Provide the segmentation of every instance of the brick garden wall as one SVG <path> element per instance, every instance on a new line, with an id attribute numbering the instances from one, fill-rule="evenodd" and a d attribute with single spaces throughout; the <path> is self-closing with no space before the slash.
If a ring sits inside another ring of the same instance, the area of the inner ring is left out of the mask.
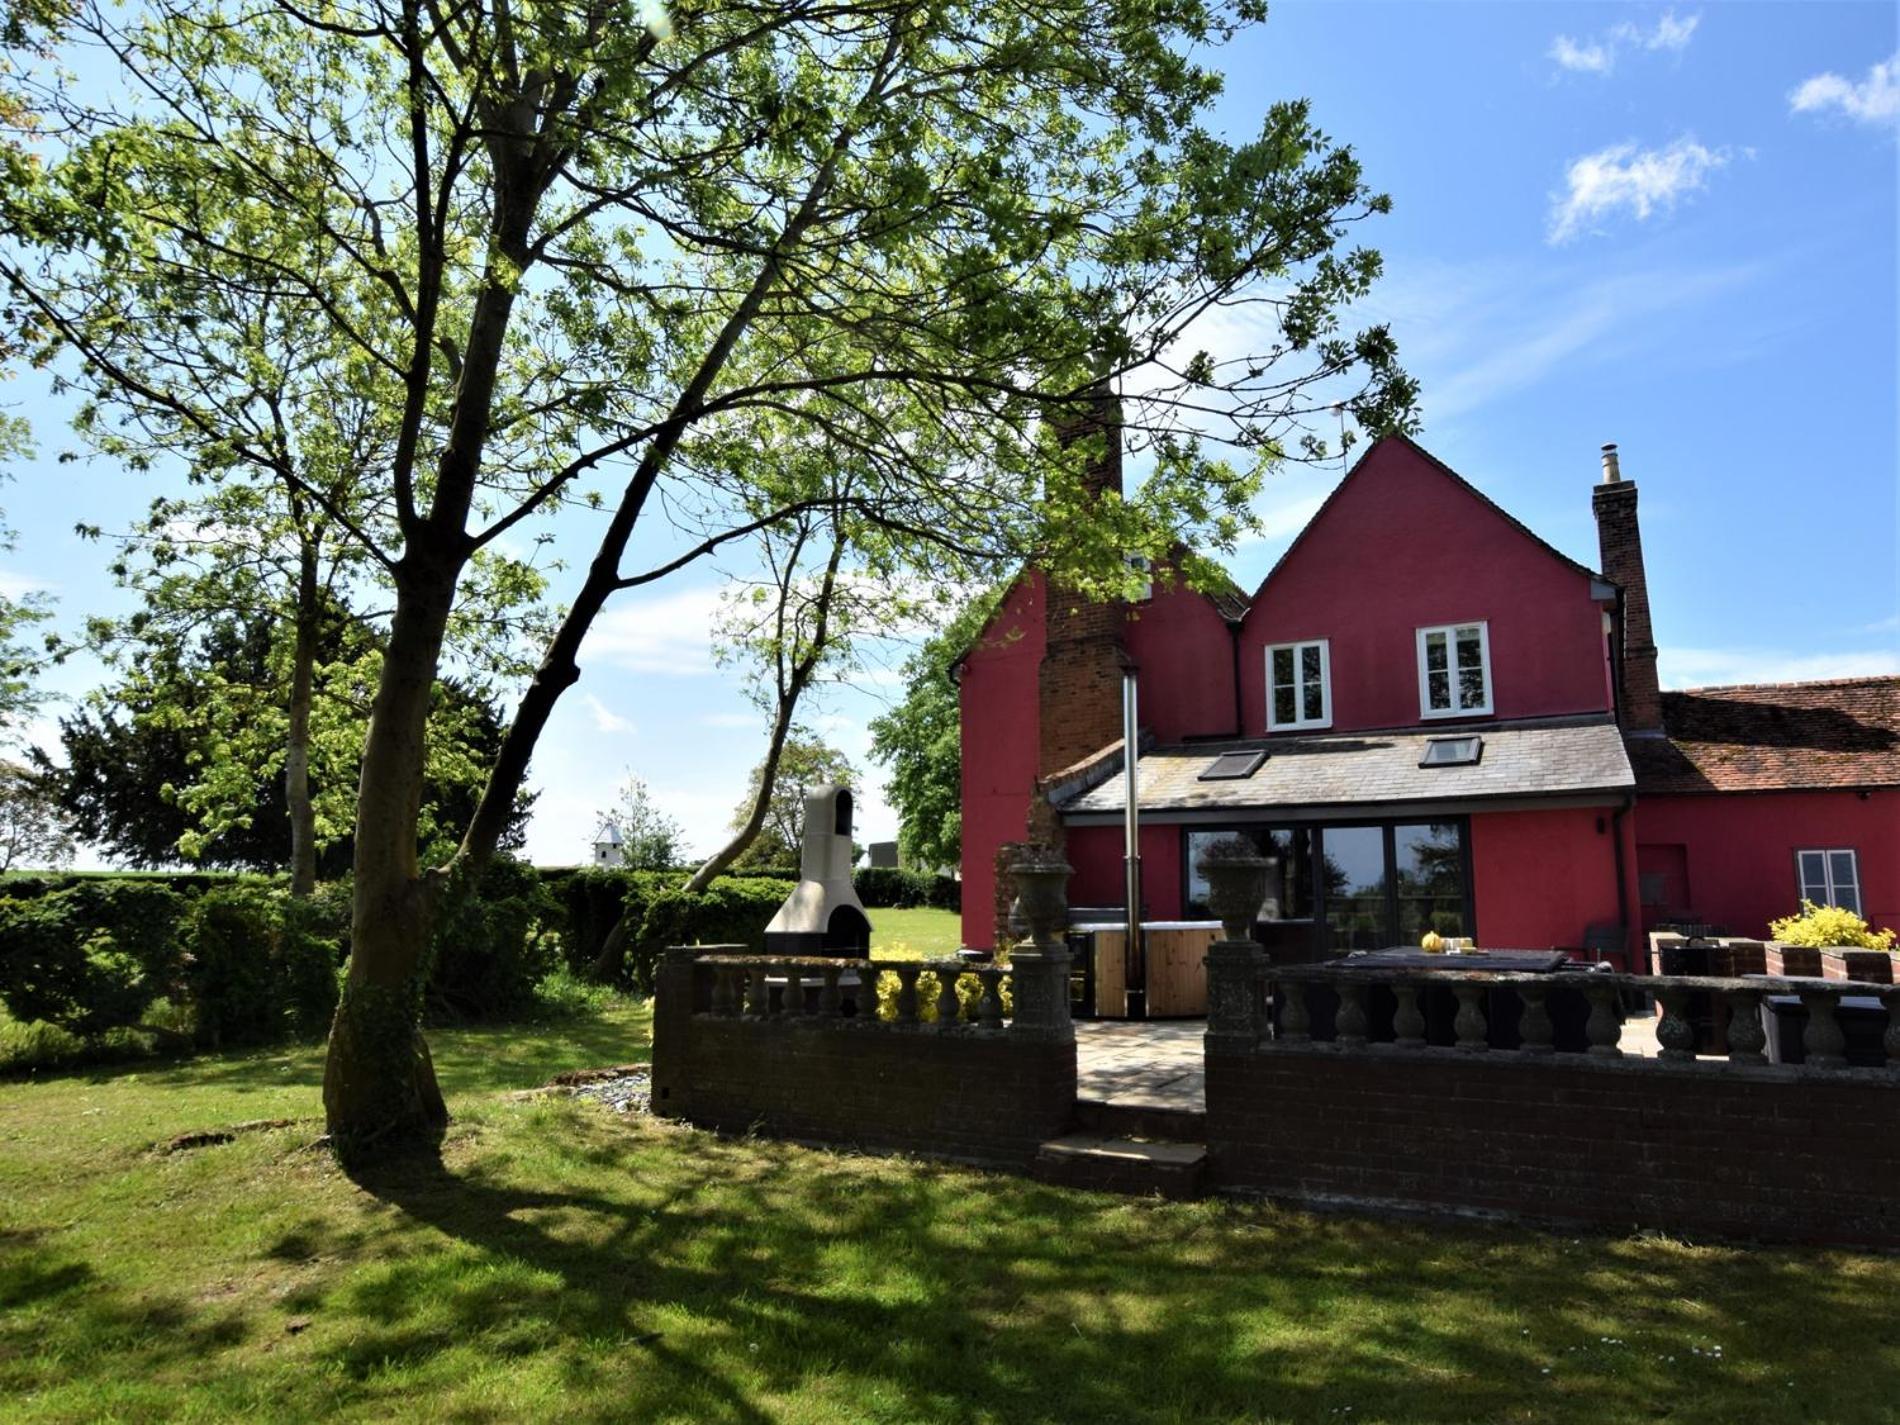
<path id="1" fill-rule="evenodd" d="M 668 960 L 661 969 L 655 1013 L 652 1104 L 657 1113 L 723 1132 L 757 1130 L 768 1135 L 873 1149 L 909 1151 L 1002 1167 L 1026 1167 L 1044 1141 L 1070 1131 L 1076 1106 L 1076 1059 L 1073 1038 L 1054 1040 L 1010 1030 L 897 1024 L 811 1016 L 741 1017 L 710 1015 L 704 977 L 695 978 L 690 961 Z"/>
<path id="2" fill-rule="evenodd" d="M 1819 1074 L 1790 1069 L 1684 1065 L 1438 1052 L 1343 1052 L 1323 1047 L 1278 1046 L 1209 1053 L 1206 1073 L 1211 1178 L 1217 1185 L 1314 1203 L 1479 1211 L 1530 1219 L 1763 1239 L 1900 1247 L 1900 1074 Z"/>

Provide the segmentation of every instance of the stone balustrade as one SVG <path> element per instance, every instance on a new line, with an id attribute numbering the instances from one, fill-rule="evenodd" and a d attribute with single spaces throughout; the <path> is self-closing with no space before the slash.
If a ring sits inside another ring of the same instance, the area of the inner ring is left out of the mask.
<path id="1" fill-rule="evenodd" d="M 1210 958 L 1210 1050 L 1325 1045 L 1342 1052 L 1490 1055 L 1531 1058 L 1564 1054 L 1586 1059 L 1764 1066 L 1771 1062 L 1767 1004 L 1779 997 L 1799 1029 L 1786 1035 L 1775 1058 L 1806 1069 L 1900 1075 L 1900 986 L 1777 976 L 1719 977 L 1636 975 L 1593 971 L 1535 974 L 1467 969 L 1421 970 L 1342 964 L 1271 966 L 1242 946 L 1217 946 Z M 1866 1033 L 1852 1065 L 1840 1004 L 1847 998 L 1878 1002 L 1886 1014 L 1875 1049 Z M 1624 1037 L 1645 1031 L 1624 1023 L 1620 1008 L 1626 992 L 1655 997 L 1654 1055 Z M 1712 1004 L 1726 1053 L 1698 1057 L 1690 1004 L 1702 996 Z M 1516 1023 L 1511 1043 L 1500 1046 L 1491 1019 L 1502 1010 Z M 1568 999 L 1569 1043 L 1561 1043 L 1552 1014 L 1553 1004 Z M 1436 1034 L 1427 1034 L 1426 996 L 1437 991 Z M 1330 1035 L 1315 1028 L 1316 1013 L 1330 1015 Z M 1375 998 L 1379 1001 L 1379 1032 L 1372 1027 Z M 1448 1017 L 1442 1005 L 1447 993 L 1456 1007 Z"/>
<path id="2" fill-rule="evenodd" d="M 877 961 L 820 957 L 766 957 L 707 953 L 692 960 L 697 976 L 709 986 L 704 1014 L 759 1020 L 809 1018 L 873 1026 L 920 1027 L 938 1030 L 1002 1032 L 1011 1024 L 1015 968 L 1005 965 L 968 965 L 958 960 Z"/>

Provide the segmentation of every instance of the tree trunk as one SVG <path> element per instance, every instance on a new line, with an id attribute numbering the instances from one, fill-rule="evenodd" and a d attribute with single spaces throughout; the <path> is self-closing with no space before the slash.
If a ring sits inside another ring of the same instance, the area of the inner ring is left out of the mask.
<path id="1" fill-rule="evenodd" d="M 397 568 L 398 601 L 365 744 L 357 811 L 351 957 L 331 1033 L 324 1082 L 324 1107 L 331 1141 L 344 1159 L 439 1140 L 448 1116 L 418 1024 L 435 906 L 441 887 L 419 875 L 415 834 L 423 781 L 426 724 L 445 630 L 462 559 L 432 554 L 418 541 Z"/>
<path id="2" fill-rule="evenodd" d="M 307 539 L 301 552 L 294 632 L 293 665 L 289 702 L 284 781 L 290 832 L 290 891 L 293 898 L 308 898 L 315 890 L 317 870 L 316 819 L 310 787 L 310 720 L 313 697 L 314 669 L 319 628 L 318 552 Z"/>
<path id="3" fill-rule="evenodd" d="M 770 805 L 778 767 L 794 717 L 797 695 L 796 690 L 793 696 L 780 701 L 766 757 L 761 770 L 761 781 L 746 820 L 724 846 L 710 857 L 695 873 L 685 888 L 692 893 L 702 891 L 743 853 L 758 836 Z"/>

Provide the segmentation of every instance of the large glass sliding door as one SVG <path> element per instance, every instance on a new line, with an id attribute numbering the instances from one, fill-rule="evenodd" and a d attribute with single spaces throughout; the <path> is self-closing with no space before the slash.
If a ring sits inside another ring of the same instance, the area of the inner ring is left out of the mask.
<path id="1" fill-rule="evenodd" d="M 1466 826 L 1462 819 L 1433 822 L 1391 822 L 1357 825 L 1310 825 L 1190 830 L 1184 837 L 1187 915 L 1206 916 L 1206 887 L 1196 864 L 1201 851 L 1211 842 L 1238 834 L 1252 841 L 1273 862 L 1260 920 L 1318 919 L 1319 948 L 1336 952 L 1416 945 L 1428 930 L 1447 936 L 1474 936 Z"/>
<path id="2" fill-rule="evenodd" d="M 1385 829 L 1377 826 L 1329 827 L 1321 828 L 1322 863 L 1321 877 L 1325 921 L 1330 948 L 1342 951 L 1380 948 L 1392 943 L 1390 925 L 1390 880 Z"/>

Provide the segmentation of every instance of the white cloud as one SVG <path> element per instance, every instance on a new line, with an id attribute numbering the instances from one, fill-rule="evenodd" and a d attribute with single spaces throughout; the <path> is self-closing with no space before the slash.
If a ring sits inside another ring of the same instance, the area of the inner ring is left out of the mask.
<path id="1" fill-rule="evenodd" d="M 710 713 L 699 719 L 702 726 L 717 728 L 726 728 L 752 729 L 760 727 L 760 718 L 756 713 Z"/>
<path id="2" fill-rule="evenodd" d="M 1789 99 L 1791 111 L 1799 113 L 1825 112 L 1836 109 L 1856 121 L 1871 124 L 1885 124 L 1900 118 L 1900 53 L 1873 65 L 1864 80 L 1857 84 L 1838 74 L 1827 72 L 1809 78 L 1792 92 Z"/>
<path id="3" fill-rule="evenodd" d="M 1553 41 L 1547 55 L 1561 67 L 1572 72 L 1606 74 L 1613 68 L 1614 56 L 1612 48 L 1599 42 L 1579 42 L 1566 35 L 1559 34 Z"/>
<path id="4" fill-rule="evenodd" d="M 1627 49 L 1680 54 L 1690 43 L 1700 23 L 1700 13 L 1680 17 L 1672 10 L 1666 10 L 1652 29 L 1647 29 L 1628 21 L 1618 22 L 1601 38 L 1580 40 L 1564 34 L 1556 35 L 1546 55 L 1561 68 L 1571 72 L 1606 76 L 1613 71 L 1619 51 Z"/>
<path id="5" fill-rule="evenodd" d="M 636 672 L 681 676 L 707 675 L 715 671 L 712 651 L 714 619 L 720 604 L 720 589 L 711 585 L 609 606 L 597 619 L 586 643 L 587 654 Z"/>
<path id="6" fill-rule="evenodd" d="M 1657 212 L 1670 210 L 1680 198 L 1705 188 L 1708 175 L 1728 163 L 1727 150 L 1712 150 L 1686 136 L 1661 149 L 1640 149 L 1632 142 L 1617 144 L 1573 160 L 1565 169 L 1566 192 L 1553 196 L 1548 240 L 1554 244 L 1566 242 L 1598 221 L 1625 209 L 1640 222 Z"/>
<path id="7" fill-rule="evenodd" d="M 33 575 L 10 570 L 0 570 L 0 598 L 17 601 L 37 592 L 51 592 L 56 587 L 47 581 Z"/>
<path id="8" fill-rule="evenodd" d="M 609 734 L 633 734 L 636 730 L 635 725 L 629 720 L 615 713 L 597 696 L 592 693 L 584 693 L 583 703 L 592 715 L 595 730 Z"/>
<path id="9" fill-rule="evenodd" d="M 1653 30 L 1645 31 L 1632 23 L 1625 21 L 1614 26 L 1611 33 L 1615 41 L 1650 51 L 1680 52 L 1687 47 L 1700 23 L 1700 13 L 1679 18 L 1673 10 L 1667 10 L 1659 19 Z"/>
<path id="10" fill-rule="evenodd" d="M 1709 649 L 1683 648 L 1661 650 L 1658 661 L 1660 680 L 1668 689 L 1874 676 L 1900 672 L 1900 654 L 1893 650 L 1861 650 L 1815 654 L 1756 648 Z"/>

